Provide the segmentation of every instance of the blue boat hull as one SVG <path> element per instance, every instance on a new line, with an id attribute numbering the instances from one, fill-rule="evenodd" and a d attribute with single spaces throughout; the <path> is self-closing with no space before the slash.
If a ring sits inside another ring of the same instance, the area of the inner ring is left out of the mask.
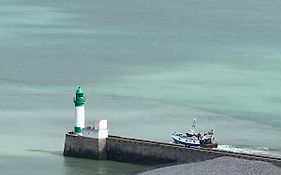
<path id="1" fill-rule="evenodd" d="M 200 147 L 200 144 L 196 144 L 184 142 L 179 140 L 177 140 L 173 138 L 174 142 L 177 144 L 182 144 L 186 146 L 187 147 Z"/>

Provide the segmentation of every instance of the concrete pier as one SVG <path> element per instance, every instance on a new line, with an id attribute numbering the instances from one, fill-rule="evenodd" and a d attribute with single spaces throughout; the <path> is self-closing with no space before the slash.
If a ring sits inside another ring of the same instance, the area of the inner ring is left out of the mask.
<path id="1" fill-rule="evenodd" d="M 154 165 L 152 164 L 175 163 L 183 163 L 196 162 L 215 158 L 224 156 L 228 156 L 233 157 L 250 160 L 256 160 L 268 162 L 277 165 L 281 167 L 281 158 L 277 158 L 271 157 L 254 155 L 241 153 L 237 153 L 226 151 L 202 148 L 187 148 L 183 146 L 174 144 L 139 139 L 120 137 L 111 135 L 105 139 L 101 139 L 89 138 L 81 136 L 71 133 L 67 133 L 66 138 L 64 151 L 64 155 L 68 156 L 85 158 L 100 159 L 104 159 L 132 163 Z"/>

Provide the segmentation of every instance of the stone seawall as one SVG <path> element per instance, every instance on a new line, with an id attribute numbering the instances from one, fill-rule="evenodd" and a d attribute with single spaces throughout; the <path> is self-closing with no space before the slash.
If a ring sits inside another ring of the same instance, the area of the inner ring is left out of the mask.
<path id="1" fill-rule="evenodd" d="M 121 137 L 117 136 L 110 136 L 107 140 L 107 158 L 110 160 L 114 160 L 126 162 L 139 163 L 143 164 L 160 163 L 185 163 L 201 161 L 215 158 L 220 157 L 226 156 L 244 159 L 262 161 L 271 163 L 281 167 L 281 158 L 269 157 L 267 156 L 255 155 L 243 153 L 235 153 L 235 152 L 219 150 L 206 148 L 187 148 L 181 145 L 176 145 L 176 144 L 153 141 L 138 139 Z"/>
<path id="2" fill-rule="evenodd" d="M 199 161 L 216 158 L 220 156 L 220 155 L 204 150 L 199 152 L 198 149 L 190 149 L 180 146 L 173 144 L 167 144 L 159 142 L 133 139 L 126 138 L 113 136 L 110 136 L 107 140 L 107 158 L 110 160 L 115 160 L 117 161 L 128 162 L 146 164 L 172 163 L 179 162 L 194 162 Z"/>
<path id="3" fill-rule="evenodd" d="M 70 134 L 66 133 L 66 137 L 64 153 L 65 156 L 81 157 L 85 158 L 102 159 L 106 159 L 116 161 L 128 162 L 130 163 L 147 164 L 152 165 L 152 164 L 175 163 L 181 163 L 194 162 L 206 160 L 224 156 L 228 156 L 250 160 L 256 160 L 268 162 L 272 163 L 276 165 L 281 166 L 281 158 L 276 158 L 272 157 L 262 156 L 240 153 L 236 153 L 228 151 L 216 150 L 212 149 L 194 148 L 187 148 L 183 146 L 167 143 L 138 139 L 121 137 L 117 136 L 110 136 L 106 139 L 99 140 Z"/>

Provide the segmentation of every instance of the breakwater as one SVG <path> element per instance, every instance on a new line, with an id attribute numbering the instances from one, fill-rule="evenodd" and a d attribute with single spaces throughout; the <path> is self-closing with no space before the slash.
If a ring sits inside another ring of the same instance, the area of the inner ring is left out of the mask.
<path id="1" fill-rule="evenodd" d="M 152 165 L 152 164 L 175 163 L 183 163 L 196 162 L 215 158 L 224 156 L 228 156 L 233 157 L 250 160 L 255 160 L 268 162 L 277 165 L 281 167 L 281 158 L 276 158 L 272 157 L 232 152 L 213 149 L 201 148 L 187 148 L 183 146 L 169 143 L 139 139 L 116 136 L 111 135 L 105 139 L 97 139 L 80 136 L 72 133 L 67 133 L 65 142 L 64 153 L 65 156 L 80 157 L 84 158 L 103 159 L 125 162 L 143 164 L 147 164 Z"/>

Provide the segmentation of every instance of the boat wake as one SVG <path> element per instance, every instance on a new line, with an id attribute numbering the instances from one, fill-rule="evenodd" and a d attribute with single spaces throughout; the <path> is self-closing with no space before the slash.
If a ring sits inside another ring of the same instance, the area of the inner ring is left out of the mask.
<path id="1" fill-rule="evenodd" d="M 281 153 L 277 150 L 273 150 L 267 147 L 256 147 L 258 148 L 250 147 L 241 147 L 229 145 L 218 145 L 218 148 L 215 149 L 229 151 L 240 153 L 254 154 L 259 155 L 269 156 L 273 157 L 277 157 L 281 158 Z"/>

